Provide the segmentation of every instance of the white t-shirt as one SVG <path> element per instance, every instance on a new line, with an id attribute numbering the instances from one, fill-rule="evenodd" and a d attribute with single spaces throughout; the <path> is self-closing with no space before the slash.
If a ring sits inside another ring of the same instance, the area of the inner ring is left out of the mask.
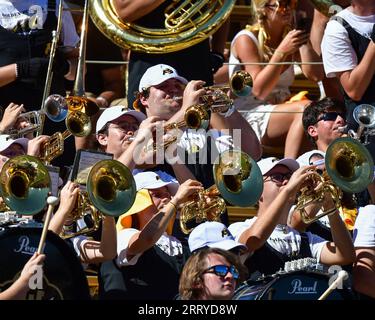
<path id="1" fill-rule="evenodd" d="M 124 229 L 117 233 L 117 257 L 116 262 L 119 267 L 122 267 L 136 264 L 138 260 L 142 253 L 138 254 L 134 256 L 129 260 L 127 258 L 127 253 L 129 242 L 133 235 L 140 231 L 133 228 Z M 183 250 L 181 242 L 176 238 L 165 233 L 164 233 L 155 244 L 157 246 L 164 252 L 170 256 L 176 256 L 182 254 Z"/>
<path id="2" fill-rule="evenodd" d="M 301 237 L 300 233 L 296 230 L 286 225 L 277 225 L 267 241 L 270 246 L 282 254 L 288 255 L 289 257 L 295 256 L 299 253 L 300 249 L 301 241 Z M 317 259 L 318 263 L 320 260 L 321 252 L 327 241 L 319 236 L 315 235 L 310 232 L 305 232 L 308 237 L 309 245 L 313 258 Z M 257 217 L 251 218 L 253 219 L 248 219 L 242 222 L 237 222 L 230 225 L 228 229 L 232 234 L 235 238 L 238 241 L 242 233 L 252 225 L 256 221 Z"/>
<path id="3" fill-rule="evenodd" d="M 359 208 L 359 212 L 356 219 L 354 227 L 353 234 L 354 247 L 375 247 L 375 205 L 367 205 L 367 206 Z"/>
<path id="4" fill-rule="evenodd" d="M 0 25 L 6 29 L 11 30 L 20 22 L 27 21 L 31 16 L 38 15 L 43 15 L 43 25 L 46 20 L 48 12 L 48 0 L 0 0 Z M 64 10 L 62 17 L 62 29 L 61 40 L 64 45 L 73 47 L 76 46 L 80 39 L 77 34 L 72 16 L 69 11 Z M 59 1 L 56 1 L 56 16 L 58 11 Z M 68 7 L 64 3 L 64 8 Z"/>
<path id="5" fill-rule="evenodd" d="M 357 56 L 351 44 L 348 33 L 344 26 L 335 20 L 332 20 L 328 22 L 325 30 L 321 46 L 323 60 L 325 72 L 328 78 L 332 78 L 336 76 L 336 72 L 341 72 L 354 69 L 357 66 L 358 62 Z M 337 16 L 342 18 L 356 31 L 365 37 L 370 38 L 375 20 L 375 15 L 365 16 L 358 16 L 354 14 L 347 8 L 339 12 Z"/>

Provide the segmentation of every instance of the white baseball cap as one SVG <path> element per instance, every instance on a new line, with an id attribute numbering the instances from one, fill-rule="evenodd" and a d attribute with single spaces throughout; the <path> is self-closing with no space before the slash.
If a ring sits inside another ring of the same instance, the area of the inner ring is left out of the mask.
<path id="1" fill-rule="evenodd" d="M 29 140 L 30 139 L 24 138 L 22 138 L 12 139 L 10 135 L 3 134 L 1 135 L 0 136 L 0 152 L 2 152 L 12 145 L 12 144 L 16 143 L 22 146 L 26 154 Z"/>
<path id="2" fill-rule="evenodd" d="M 226 226 L 222 223 L 214 221 L 207 221 L 196 226 L 190 234 L 188 240 L 189 247 L 191 252 L 205 247 L 220 248 L 226 250 L 230 250 L 236 248 L 244 250 L 248 250 L 246 246 L 236 241 L 235 239 Z"/>
<path id="3" fill-rule="evenodd" d="M 139 92 L 150 87 L 150 86 L 154 86 L 158 85 L 167 80 L 173 78 L 178 80 L 184 84 L 188 83 L 187 79 L 178 75 L 177 71 L 172 67 L 168 65 L 162 64 L 158 64 L 147 69 L 143 75 L 140 81 L 139 86 Z"/>
<path id="4" fill-rule="evenodd" d="M 325 153 L 319 150 L 313 150 L 305 153 L 298 157 L 296 160 L 299 164 L 301 166 L 306 166 L 311 165 L 310 160 L 314 155 L 318 155 L 323 157 L 324 160 L 325 156 Z"/>
<path id="5" fill-rule="evenodd" d="M 277 165 L 283 165 L 287 167 L 293 172 L 297 170 L 300 166 L 298 162 L 294 159 L 290 158 L 279 159 L 274 157 L 268 157 L 257 162 L 258 165 L 261 171 L 262 175 L 265 175 Z"/>
<path id="6" fill-rule="evenodd" d="M 174 195 L 177 190 L 179 185 L 177 181 L 178 180 L 171 179 L 167 180 L 166 176 L 162 177 L 158 174 L 156 172 L 148 171 L 144 171 L 146 172 L 141 172 L 136 174 L 134 177 L 135 182 L 137 191 L 141 190 L 142 189 L 155 189 L 160 188 L 164 186 L 167 186 L 171 194 Z"/>
<path id="7" fill-rule="evenodd" d="M 116 106 L 113 106 L 105 109 L 98 119 L 97 122 L 96 128 L 96 132 L 97 134 L 104 128 L 107 123 L 117 119 L 125 115 L 129 115 L 135 117 L 138 121 L 140 123 L 144 120 L 146 119 L 146 115 L 141 112 L 133 110 L 129 110 L 125 107 L 120 105 Z"/>

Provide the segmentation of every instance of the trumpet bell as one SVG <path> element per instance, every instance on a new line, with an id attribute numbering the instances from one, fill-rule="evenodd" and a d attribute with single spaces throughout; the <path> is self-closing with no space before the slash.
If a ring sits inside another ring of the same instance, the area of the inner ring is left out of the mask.
<path id="1" fill-rule="evenodd" d="M 360 125 L 366 127 L 374 127 L 375 125 L 375 107 L 369 104 L 361 104 L 356 107 L 353 111 L 353 116 L 356 122 Z"/>
<path id="2" fill-rule="evenodd" d="M 4 165 L 0 173 L 0 188 L 3 199 L 7 206 L 12 210 L 24 215 L 33 215 L 38 213 L 45 207 L 51 183 L 49 173 L 45 166 L 36 158 L 28 155 L 24 155 L 20 156 L 17 156 L 7 161 Z"/>
<path id="3" fill-rule="evenodd" d="M 67 117 L 65 120 L 66 125 L 67 129 L 71 132 L 71 134 L 77 137 L 85 137 L 89 135 L 91 133 L 92 129 L 91 121 L 88 115 L 80 111 L 76 111 L 72 112 L 69 112 Z"/>
<path id="4" fill-rule="evenodd" d="M 118 161 L 114 160 L 102 160 L 95 164 L 90 171 L 87 180 L 87 190 L 90 200 L 97 209 L 105 215 L 116 216 L 116 217 L 128 211 L 134 203 L 136 194 L 136 185 L 131 172 L 127 167 Z"/>
<path id="5" fill-rule="evenodd" d="M 84 113 L 88 116 L 92 116 L 96 114 L 99 110 L 99 108 L 97 104 L 93 101 L 84 96 L 68 96 L 66 99 L 69 111 L 72 112 L 80 111 L 80 112 Z"/>
<path id="6" fill-rule="evenodd" d="M 188 128 L 197 130 L 200 129 L 208 129 L 209 125 L 210 116 L 210 112 L 201 104 L 197 104 L 199 105 L 194 105 L 189 107 L 186 111 L 184 117 L 185 123 Z"/>
<path id="7" fill-rule="evenodd" d="M 231 90 L 236 96 L 241 97 L 247 96 L 251 94 L 253 82 L 251 77 L 249 73 L 245 71 L 241 70 L 236 72 L 231 76 L 230 83 L 230 88 Z"/>
<path id="8" fill-rule="evenodd" d="M 255 161 L 247 154 L 239 150 L 227 150 L 219 155 L 214 164 L 213 171 L 215 183 L 220 193 L 226 201 L 230 202 L 233 205 L 244 207 L 254 205 L 259 199 L 263 191 L 263 178 L 259 167 Z"/>
<path id="9" fill-rule="evenodd" d="M 325 158 L 325 164 L 328 175 L 329 175 L 334 183 L 341 189 L 346 192 L 353 193 L 357 193 L 365 190 L 372 181 L 374 176 L 374 167 L 373 160 L 369 152 L 361 143 L 354 139 L 347 137 L 343 137 L 335 140 L 328 147 Z"/>
<path id="10" fill-rule="evenodd" d="M 62 121 L 67 117 L 68 109 L 67 103 L 65 98 L 60 95 L 56 94 L 55 94 L 48 96 L 44 103 L 44 112 L 46 115 L 51 121 L 58 122 Z"/>

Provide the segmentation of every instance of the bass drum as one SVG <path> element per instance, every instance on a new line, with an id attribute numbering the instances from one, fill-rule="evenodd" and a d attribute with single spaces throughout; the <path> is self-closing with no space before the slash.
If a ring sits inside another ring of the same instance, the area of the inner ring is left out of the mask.
<path id="1" fill-rule="evenodd" d="M 44 251 L 46 258 L 42 269 L 43 281 L 37 281 L 37 271 L 32 282 L 34 288 L 28 292 L 26 300 L 63 300 L 90 299 L 88 284 L 82 266 L 74 252 L 65 241 L 51 231 L 48 231 L 45 244 Z M 0 228 L 0 291 L 7 289 L 19 276 L 25 264 L 37 250 L 42 232 L 42 228 L 32 228 L 11 227 L 7 228 Z"/>
<path id="2" fill-rule="evenodd" d="M 233 300 L 317 300 L 326 290 L 329 286 L 329 275 L 304 271 L 298 271 L 296 272 L 281 274 L 276 274 L 257 281 L 247 281 L 237 289 L 233 297 Z M 354 298 L 350 289 L 343 284 L 343 289 L 335 289 L 325 300 L 351 300 Z"/>

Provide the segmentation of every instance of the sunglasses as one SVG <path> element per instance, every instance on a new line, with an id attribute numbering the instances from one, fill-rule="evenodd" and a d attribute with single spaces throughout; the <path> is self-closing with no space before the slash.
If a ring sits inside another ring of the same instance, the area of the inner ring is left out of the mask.
<path id="1" fill-rule="evenodd" d="M 289 8 L 293 10 L 296 8 L 296 0 L 288 0 L 284 1 L 276 1 L 276 3 L 274 4 L 266 4 L 265 7 L 271 8 L 274 10 L 284 10 L 287 8 Z"/>
<path id="2" fill-rule="evenodd" d="M 229 272 L 232 274 L 233 278 L 237 280 L 239 277 L 239 273 L 235 266 L 231 265 L 232 266 L 220 265 L 215 265 L 205 270 L 203 273 L 213 273 L 218 276 L 223 277 L 225 277 L 228 273 Z"/>
<path id="3" fill-rule="evenodd" d="M 268 176 L 266 176 L 266 180 L 269 177 L 271 180 L 272 181 L 276 183 L 281 183 L 285 180 L 289 180 L 291 177 L 292 173 L 288 172 L 290 173 L 275 173 Z"/>
<path id="4" fill-rule="evenodd" d="M 327 112 L 322 115 L 322 116 L 318 118 L 317 122 L 322 121 L 335 121 L 337 118 L 339 116 L 345 120 L 346 119 L 346 115 L 344 113 L 334 112 Z"/>

